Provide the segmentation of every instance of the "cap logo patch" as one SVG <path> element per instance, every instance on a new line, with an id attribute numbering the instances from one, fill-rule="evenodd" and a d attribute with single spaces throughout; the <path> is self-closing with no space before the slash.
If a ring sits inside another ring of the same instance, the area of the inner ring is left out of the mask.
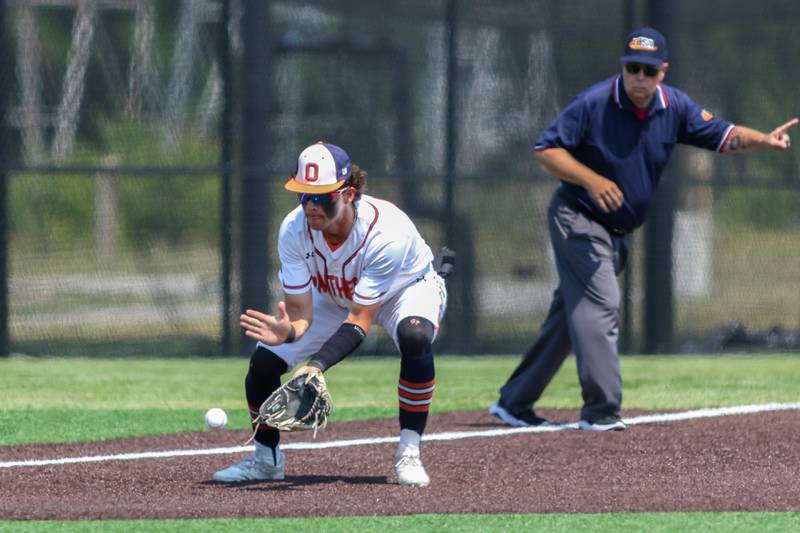
<path id="1" fill-rule="evenodd" d="M 701 113 L 702 120 L 707 122 L 713 118 L 713 115 L 706 110 L 704 108 Z"/>
<path id="2" fill-rule="evenodd" d="M 633 37 L 628 44 L 628 47 L 633 50 L 652 51 L 656 51 L 657 49 L 654 39 L 646 37 Z"/>
<path id="3" fill-rule="evenodd" d="M 306 164 L 305 169 L 306 182 L 316 182 L 319 177 L 319 168 L 317 164 L 311 162 Z"/>

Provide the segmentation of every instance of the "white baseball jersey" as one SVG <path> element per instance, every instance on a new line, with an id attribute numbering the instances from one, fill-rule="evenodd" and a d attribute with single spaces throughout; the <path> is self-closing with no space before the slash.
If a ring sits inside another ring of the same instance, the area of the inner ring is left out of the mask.
<path id="1" fill-rule="evenodd" d="M 301 294 L 310 291 L 312 284 L 320 294 L 328 297 L 341 308 L 349 308 L 353 302 L 364 306 L 386 301 L 430 271 L 433 254 L 409 217 L 392 203 L 362 194 L 361 199 L 355 204 L 357 216 L 352 230 L 346 241 L 334 248 L 325 239 L 322 232 L 310 228 L 301 205 L 288 214 L 281 225 L 278 245 L 281 264 L 280 277 L 283 289 L 288 294 Z"/>

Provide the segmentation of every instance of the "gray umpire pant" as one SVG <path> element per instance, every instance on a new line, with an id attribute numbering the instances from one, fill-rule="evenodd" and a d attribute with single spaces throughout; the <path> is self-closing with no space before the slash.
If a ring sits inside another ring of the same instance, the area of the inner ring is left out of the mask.
<path id="1" fill-rule="evenodd" d="M 570 206 L 556 192 L 549 206 L 548 213 L 549 229 L 560 283 L 554 294 L 549 312 L 535 343 L 500 390 L 500 404 L 513 413 L 532 408 L 563 363 L 568 354 L 574 348 L 583 401 L 581 418 L 592 422 L 607 416 L 619 416 L 622 397 L 622 387 L 618 356 L 618 336 L 620 293 L 616 276 L 625 268 L 630 237 L 612 234 L 603 226 Z"/>

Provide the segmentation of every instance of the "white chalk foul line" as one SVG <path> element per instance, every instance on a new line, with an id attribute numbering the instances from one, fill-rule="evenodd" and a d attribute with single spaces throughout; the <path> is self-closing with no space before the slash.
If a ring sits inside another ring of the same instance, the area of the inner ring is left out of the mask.
<path id="1" fill-rule="evenodd" d="M 253 451 L 254 446 L 244 446 L 188 450 L 178 450 L 72 457 L 53 459 L 12 461 L 0 462 L 0 468 L 35 466 L 44 466 L 113 461 L 119 461 L 241 453 Z M 647 424 L 736 415 L 773 411 L 794 410 L 800 409 L 800 403 L 772 403 L 763 404 L 716 408 L 708 408 L 683 412 L 646 415 L 624 419 L 627 425 Z M 577 423 L 543 427 L 500 428 L 480 431 L 431 433 L 423 436 L 423 441 L 443 441 L 482 437 L 494 437 L 517 434 L 554 432 L 570 429 L 577 429 Z M 390 443 L 398 442 L 399 437 L 382 437 L 322 442 L 287 443 L 281 447 L 285 450 L 310 450 Z"/>

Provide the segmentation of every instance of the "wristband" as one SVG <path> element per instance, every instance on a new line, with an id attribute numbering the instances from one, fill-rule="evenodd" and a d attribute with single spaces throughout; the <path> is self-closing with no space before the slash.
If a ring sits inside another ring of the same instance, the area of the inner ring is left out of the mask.
<path id="1" fill-rule="evenodd" d="M 295 327 L 291 324 L 290 325 L 290 330 L 286 339 L 283 344 L 293 343 L 295 341 L 296 337 L 296 331 Z"/>
<path id="2" fill-rule="evenodd" d="M 351 323 L 343 323 L 338 329 L 309 360 L 308 365 L 318 368 L 323 372 L 343 359 L 357 349 L 366 336 L 366 332 L 358 325 Z"/>

